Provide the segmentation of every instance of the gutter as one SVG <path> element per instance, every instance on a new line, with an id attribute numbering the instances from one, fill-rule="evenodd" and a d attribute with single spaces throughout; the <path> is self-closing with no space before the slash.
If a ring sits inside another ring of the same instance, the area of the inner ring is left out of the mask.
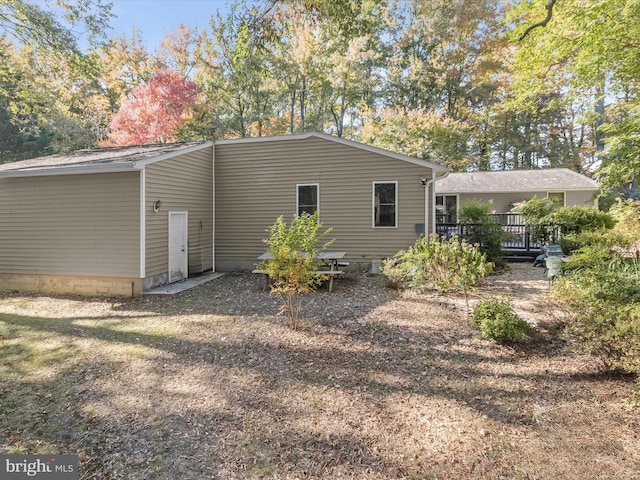
<path id="1" fill-rule="evenodd" d="M 138 166 L 133 163 L 117 163 L 119 164 L 89 165 L 81 165 L 49 167 L 35 167 L 27 169 L 20 169 L 0 171 L 0 178 L 5 177 L 19 177 L 46 176 L 78 174 L 109 173 L 138 171 L 144 168 Z"/>

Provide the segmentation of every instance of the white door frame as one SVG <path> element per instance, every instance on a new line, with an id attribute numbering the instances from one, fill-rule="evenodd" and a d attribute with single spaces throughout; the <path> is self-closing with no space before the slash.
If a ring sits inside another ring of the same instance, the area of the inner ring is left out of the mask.
<path id="1" fill-rule="evenodd" d="M 188 211 L 168 211 L 168 282 L 171 283 L 188 278 Z M 184 227 L 179 244 L 174 244 L 174 235 L 172 235 L 172 228 L 181 225 L 171 220 L 177 217 L 181 217 L 184 219 L 182 224 Z M 180 254 L 176 257 L 175 252 Z"/>

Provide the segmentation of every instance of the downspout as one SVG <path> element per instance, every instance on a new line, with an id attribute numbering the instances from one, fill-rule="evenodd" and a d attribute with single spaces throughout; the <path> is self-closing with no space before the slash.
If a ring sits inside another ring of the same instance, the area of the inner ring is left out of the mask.
<path id="1" fill-rule="evenodd" d="M 215 237 L 216 227 L 215 229 L 216 221 L 216 205 L 215 201 L 216 189 L 215 161 L 215 139 L 212 145 L 212 217 L 213 215 L 212 222 L 212 272 L 216 272 L 216 267 L 215 260 L 216 256 L 215 251 L 216 235 Z"/>
<path id="2" fill-rule="evenodd" d="M 144 280 L 146 276 L 146 212 L 145 208 L 146 196 L 146 169 L 142 168 L 139 173 L 140 203 L 140 213 L 139 217 L 140 221 L 139 232 L 140 237 L 139 252 L 140 257 L 139 274 L 144 286 Z"/>
<path id="3" fill-rule="evenodd" d="M 431 180 L 427 181 L 425 184 L 425 236 L 428 237 L 429 235 L 428 231 L 426 227 L 429 223 L 428 218 L 429 218 L 428 197 L 429 187 L 433 185 L 431 192 L 431 208 L 432 216 L 431 229 L 431 233 L 436 233 L 436 223 L 435 200 L 436 196 L 435 191 L 435 181 L 445 178 L 449 175 L 449 171 L 445 171 L 444 175 L 438 177 L 435 172 Z"/>

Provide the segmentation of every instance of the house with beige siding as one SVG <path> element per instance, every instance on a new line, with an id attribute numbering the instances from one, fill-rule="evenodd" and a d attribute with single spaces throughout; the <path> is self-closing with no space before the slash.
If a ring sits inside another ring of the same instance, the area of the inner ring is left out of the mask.
<path id="1" fill-rule="evenodd" d="M 458 209 L 467 201 L 492 202 L 493 213 L 509 213 L 514 204 L 534 197 L 555 199 L 563 206 L 597 206 L 596 195 L 599 187 L 597 182 L 581 174 L 566 168 L 551 169 L 523 170 L 451 173 L 436 182 L 436 208 L 438 220 L 444 223 L 454 223 Z"/>
<path id="2" fill-rule="evenodd" d="M 288 220 L 298 213 L 319 210 L 322 223 L 332 229 L 333 249 L 347 252 L 346 261 L 364 268 L 412 244 L 421 234 L 435 231 L 435 179 L 447 172 L 443 166 L 321 133 L 308 133 L 299 135 L 86 150 L 0 165 L 0 290 L 11 290 L 114 295 L 139 295 L 146 290 L 207 271 L 251 270 L 258 256 L 264 252 L 266 231 L 281 214 Z"/>
<path id="3" fill-rule="evenodd" d="M 179 280 L 213 268 L 213 142 L 196 143 L 87 150 L 0 165 L 0 290 L 133 296 L 155 286 Z"/>

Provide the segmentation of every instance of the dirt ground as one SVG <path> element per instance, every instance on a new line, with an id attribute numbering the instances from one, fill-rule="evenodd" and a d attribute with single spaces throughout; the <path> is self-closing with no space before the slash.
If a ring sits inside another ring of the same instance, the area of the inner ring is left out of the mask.
<path id="1" fill-rule="evenodd" d="M 178 295 L 124 299 L 0 295 L 0 433 L 0 453 L 63 453 L 79 455 L 81 479 L 538 479 L 640 479 L 640 422 L 637 408 L 630 402 L 634 379 L 605 373 L 594 359 L 570 352 L 555 327 L 563 317 L 545 295 L 550 288 L 541 268 L 514 263 L 503 274 L 490 276 L 472 296 L 471 304 L 484 296 L 511 294 L 519 314 L 543 329 L 543 336 L 523 346 L 499 346 L 480 338 L 468 319 L 462 296 L 400 293 L 387 288 L 382 277 L 349 272 L 337 281 L 332 295 L 324 288 L 306 299 L 301 329 L 292 332 L 278 313 L 279 298 L 262 291 L 262 279 L 247 273 L 230 274 Z"/>

